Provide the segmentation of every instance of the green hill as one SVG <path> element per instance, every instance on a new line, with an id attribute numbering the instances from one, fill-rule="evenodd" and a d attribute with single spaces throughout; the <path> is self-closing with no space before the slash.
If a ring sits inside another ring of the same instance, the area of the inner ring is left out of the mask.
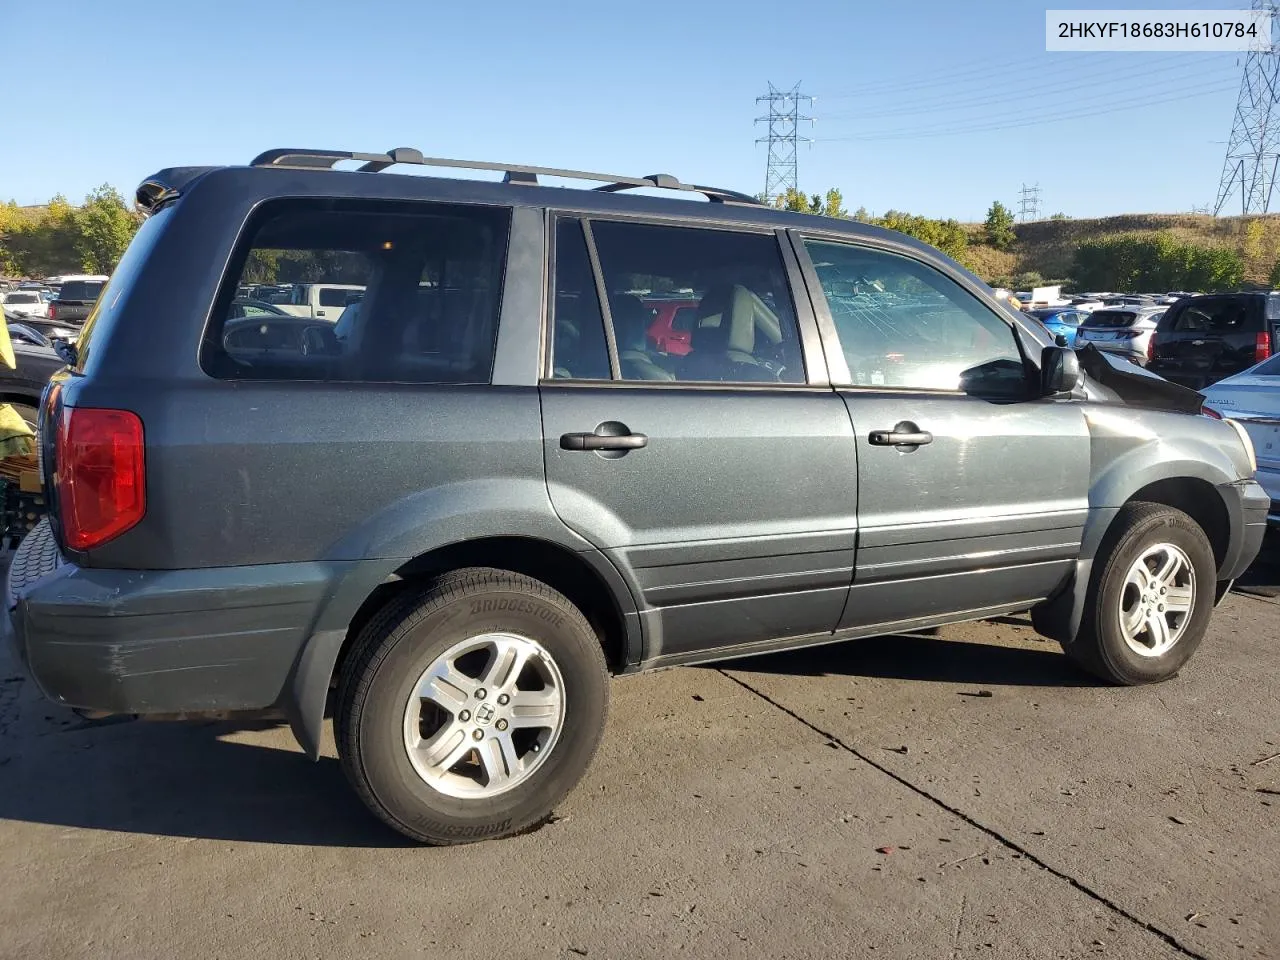
<path id="1" fill-rule="evenodd" d="M 1178 240 L 1205 246 L 1226 247 L 1239 253 L 1245 261 L 1245 279 L 1249 284 L 1266 285 L 1270 274 L 1280 256 L 1280 214 L 1252 217 L 1217 217 L 1201 214 L 1128 214 L 1103 218 L 1051 220 L 1020 223 L 1015 226 L 1016 241 L 1010 251 L 999 251 L 983 244 L 982 224 L 966 224 L 970 243 L 965 253 L 967 264 L 986 280 L 1012 280 L 1023 274 L 1036 273 L 1047 281 L 1069 280 L 1075 250 L 1081 242 L 1122 234 L 1152 235 L 1165 232 Z"/>

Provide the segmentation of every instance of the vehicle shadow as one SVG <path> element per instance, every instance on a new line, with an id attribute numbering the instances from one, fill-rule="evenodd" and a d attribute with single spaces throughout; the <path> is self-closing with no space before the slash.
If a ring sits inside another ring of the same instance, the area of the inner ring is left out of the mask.
<path id="1" fill-rule="evenodd" d="M 374 818 L 349 787 L 336 760 L 327 757 L 314 764 L 295 750 L 223 739 L 246 727 L 208 723 L 135 723 L 71 724 L 60 730 L 31 731 L 27 736 L 10 728 L 0 746 L 0 819 L 162 836 L 318 846 L 396 848 L 413 845 Z"/>
<path id="2" fill-rule="evenodd" d="M 1046 641 L 1043 650 L 949 639 L 915 633 L 873 637 L 816 647 L 707 664 L 714 668 L 807 676 L 840 675 L 919 681 L 923 680 L 987 686 L 1101 686 L 1067 659 L 1057 644 Z M 1009 621 L 1023 626 L 1024 620 Z"/>

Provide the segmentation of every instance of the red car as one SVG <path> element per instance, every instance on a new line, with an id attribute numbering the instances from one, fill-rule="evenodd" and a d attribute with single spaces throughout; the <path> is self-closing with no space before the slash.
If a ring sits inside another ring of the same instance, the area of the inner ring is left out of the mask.
<path id="1" fill-rule="evenodd" d="M 643 304 L 653 312 L 653 318 L 647 330 L 648 337 L 658 352 L 685 357 L 690 351 L 691 331 L 695 322 L 699 301 L 695 299 L 668 300 L 664 299 L 645 299 Z"/>

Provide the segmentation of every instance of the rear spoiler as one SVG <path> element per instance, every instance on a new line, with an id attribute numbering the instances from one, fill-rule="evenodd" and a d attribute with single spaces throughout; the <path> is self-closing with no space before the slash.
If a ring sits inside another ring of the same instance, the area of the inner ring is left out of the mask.
<path id="1" fill-rule="evenodd" d="M 1094 381 L 1118 394 L 1121 399 L 1134 406 L 1188 413 L 1199 413 L 1204 405 L 1204 395 L 1188 388 L 1168 381 L 1126 360 L 1113 360 L 1090 344 L 1077 351 L 1081 369 Z"/>
<path id="2" fill-rule="evenodd" d="M 179 197 L 184 188 L 217 167 L 180 167 L 163 169 L 142 182 L 135 191 L 135 203 L 144 216 L 149 216 Z"/>

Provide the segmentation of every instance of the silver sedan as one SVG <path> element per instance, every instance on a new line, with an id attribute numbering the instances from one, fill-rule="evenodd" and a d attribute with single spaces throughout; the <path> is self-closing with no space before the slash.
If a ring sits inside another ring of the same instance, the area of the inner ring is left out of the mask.
<path id="1" fill-rule="evenodd" d="M 1257 479 L 1271 498 L 1271 510 L 1268 519 L 1272 526 L 1280 526 L 1280 355 L 1276 355 L 1240 373 L 1222 380 L 1204 389 L 1205 403 L 1209 409 L 1241 425 L 1251 438 L 1257 462 Z"/>

